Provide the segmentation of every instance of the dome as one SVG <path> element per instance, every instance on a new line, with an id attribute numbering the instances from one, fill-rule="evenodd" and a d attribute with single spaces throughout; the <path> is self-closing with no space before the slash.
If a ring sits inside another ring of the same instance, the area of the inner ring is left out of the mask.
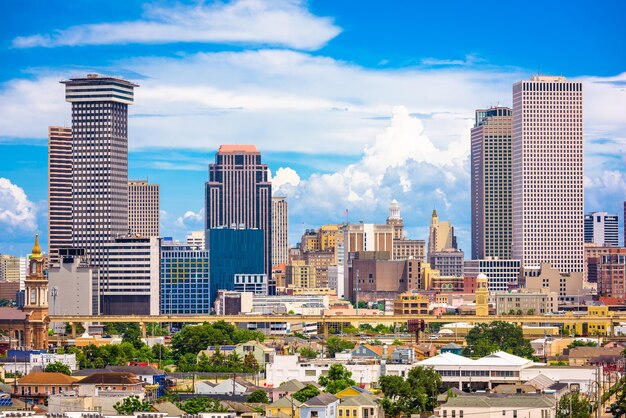
<path id="1" fill-rule="evenodd" d="M 477 277 L 477 279 L 482 280 L 488 280 L 487 274 L 486 276 L 484 273 L 480 273 Z"/>

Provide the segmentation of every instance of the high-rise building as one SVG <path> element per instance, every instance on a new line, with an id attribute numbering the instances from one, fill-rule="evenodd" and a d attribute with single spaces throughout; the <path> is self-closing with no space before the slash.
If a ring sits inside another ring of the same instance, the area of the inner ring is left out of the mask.
<path id="1" fill-rule="evenodd" d="M 495 258 L 475 260 L 468 260 L 464 261 L 464 275 L 467 277 L 477 277 L 482 274 L 486 276 L 488 281 L 488 291 L 507 291 L 512 287 L 517 287 L 518 285 L 521 273 L 521 264 L 519 260 L 503 260 Z"/>
<path id="2" fill-rule="evenodd" d="M 129 233 L 130 235 L 147 237 L 160 236 L 160 194 L 159 185 L 155 184 L 150 184 L 145 180 L 133 180 L 128 182 L 128 213 Z"/>
<path id="3" fill-rule="evenodd" d="M 123 79 L 90 74 L 84 77 L 61 81 L 66 87 L 66 101 L 72 103 L 72 240 L 74 247 L 85 248 L 93 264 L 102 265 L 106 244 L 111 242 L 117 237 L 126 236 L 128 231 L 128 105 L 134 104 L 133 91 L 137 85 Z"/>
<path id="4" fill-rule="evenodd" d="M 404 239 L 404 223 L 402 218 L 400 214 L 400 207 L 398 202 L 395 199 L 391 202 L 389 210 L 389 214 L 386 221 L 387 225 L 392 225 L 394 230 L 394 234 L 393 238 L 399 240 Z"/>
<path id="5" fill-rule="evenodd" d="M 210 273 L 210 290 L 209 294 L 211 306 L 217 296 L 218 290 L 234 290 L 235 274 L 265 274 L 265 267 L 264 244 L 265 235 L 263 231 L 259 229 L 214 228 L 207 231 L 207 249 L 210 253 L 209 269 Z"/>
<path id="6" fill-rule="evenodd" d="M 584 243 L 592 243 L 601 246 L 618 246 L 618 216 L 608 214 L 605 212 L 592 212 L 585 215 L 584 220 Z"/>
<path id="7" fill-rule="evenodd" d="M 24 278 L 22 272 L 23 258 L 9 255 L 1 254 L 0 257 L 0 281 L 7 282 L 21 282 Z"/>
<path id="8" fill-rule="evenodd" d="M 92 315 L 97 312 L 97 295 L 93 291 L 93 286 L 98 284 L 94 280 L 95 273 L 88 263 L 84 256 L 85 249 L 61 248 L 59 252 L 59 262 L 48 269 L 50 315 Z"/>
<path id="9" fill-rule="evenodd" d="M 261 162 L 261 155 L 254 145 L 221 145 L 215 157 L 215 163 L 209 165 L 209 179 L 205 187 L 206 230 L 223 227 L 230 228 L 260 229 L 263 233 L 264 271 L 257 273 L 264 273 L 271 278 L 272 256 L 271 216 L 272 202 L 271 183 L 268 178 L 268 170 L 267 165 Z M 272 296 L 275 291 L 275 287 L 271 281 L 268 287 L 268 291 Z M 207 244 L 211 238 L 207 235 Z"/>
<path id="10" fill-rule="evenodd" d="M 197 250 L 205 250 L 205 231 L 194 231 L 190 233 L 192 234 L 186 236 L 186 245 L 192 247 Z"/>
<path id="11" fill-rule="evenodd" d="M 512 223 L 512 211 L 511 188 L 512 183 L 511 170 L 512 113 L 510 108 L 502 107 L 493 107 L 489 109 L 477 110 L 475 124 L 471 131 L 471 187 L 472 259 L 484 259 L 490 257 L 498 257 L 502 259 L 510 259 L 511 255 Z"/>
<path id="12" fill-rule="evenodd" d="M 433 210 L 431 218 L 428 248 L 428 257 L 430 258 L 430 253 L 440 252 L 446 249 L 457 248 L 456 236 L 454 234 L 454 229 L 450 221 L 439 221 L 436 210 Z"/>
<path id="13" fill-rule="evenodd" d="M 60 248 L 72 246 L 72 129 L 67 127 L 50 126 L 48 130 L 48 254 L 50 258 L 50 264 L 58 263 L 58 252 Z"/>
<path id="14" fill-rule="evenodd" d="M 451 248 L 429 254 L 429 260 L 430 266 L 434 269 L 439 270 L 441 276 L 450 277 L 463 277 L 464 273 L 464 255 L 463 251 Z"/>
<path id="15" fill-rule="evenodd" d="M 289 260 L 288 259 L 288 205 L 286 197 L 272 197 L 272 215 L 271 219 L 272 239 L 272 266 L 276 266 L 280 264 L 287 264 Z"/>
<path id="16" fill-rule="evenodd" d="M 100 296 L 101 306 L 101 313 L 105 315 L 159 315 L 159 301 L 160 239 L 156 237 L 122 237 L 104 245 L 106 263 L 102 268 L 102 277 L 99 285 L 94 290 Z"/>
<path id="17" fill-rule="evenodd" d="M 513 225 L 512 258 L 521 260 L 523 266 L 538 266 L 546 262 L 563 273 L 583 271 L 584 217 L 583 160 L 583 87 L 581 82 L 566 81 L 565 77 L 545 76 L 534 76 L 528 81 L 521 81 L 513 84 L 513 148 L 512 153 L 513 195 Z"/>
<path id="18" fill-rule="evenodd" d="M 626 248 L 616 248 L 610 250 L 608 254 L 603 254 L 600 258 L 599 271 L 597 285 L 598 295 L 603 296 L 617 298 L 622 301 L 626 301 Z"/>
<path id="19" fill-rule="evenodd" d="M 207 314 L 211 313 L 209 258 L 209 252 L 195 246 L 179 245 L 171 241 L 163 239 L 161 248 L 160 265 L 160 311 L 161 315 L 182 314 Z"/>

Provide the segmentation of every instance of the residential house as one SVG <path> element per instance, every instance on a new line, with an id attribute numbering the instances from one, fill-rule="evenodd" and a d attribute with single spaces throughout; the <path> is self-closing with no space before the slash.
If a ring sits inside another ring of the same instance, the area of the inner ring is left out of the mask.
<path id="1" fill-rule="evenodd" d="M 384 418 L 384 413 L 381 406 L 370 393 L 359 393 L 359 395 L 344 397 L 337 408 L 337 414 L 338 418 Z"/>
<path id="2" fill-rule="evenodd" d="M 336 397 L 341 399 L 349 397 L 357 396 L 361 394 L 372 394 L 367 390 L 358 386 L 351 386 L 349 387 L 344 389 L 335 394 Z"/>
<path id="3" fill-rule="evenodd" d="M 422 360 L 428 358 L 433 357 L 437 355 L 437 348 L 434 344 L 430 342 L 419 344 L 411 344 L 410 347 L 414 350 L 415 358 L 418 360 Z"/>
<path id="4" fill-rule="evenodd" d="M 76 383 L 76 379 L 70 376 L 60 373 L 33 372 L 19 379 L 13 389 L 13 396 L 27 403 L 41 405 L 47 404 L 47 396 L 60 393 L 74 389 Z"/>
<path id="5" fill-rule="evenodd" d="M 381 345 L 374 345 L 362 343 L 353 348 L 351 352 L 351 356 L 353 360 L 364 359 L 371 359 L 378 360 L 383 359 L 387 360 L 390 359 L 392 354 L 395 350 L 397 346 L 389 346 L 385 344 Z"/>
<path id="6" fill-rule="evenodd" d="M 440 352 L 443 353 L 450 353 L 458 355 L 462 355 L 463 347 L 457 344 L 453 343 L 449 343 L 441 347 Z"/>
<path id="7" fill-rule="evenodd" d="M 339 405 L 340 399 L 331 394 L 327 393 L 321 393 L 321 394 L 310 399 L 300 406 L 300 418 L 337 418 L 337 408 Z"/>
<path id="8" fill-rule="evenodd" d="M 472 417 L 491 418 L 554 418 L 556 415 L 556 400 L 551 396 L 539 394 L 515 395 L 482 394 L 480 395 L 461 395 L 449 398 L 446 403 L 435 409 L 435 417 L 442 418 L 468 418 Z"/>
<path id="9" fill-rule="evenodd" d="M 239 377 L 235 377 L 235 379 L 230 378 L 217 383 L 206 381 L 201 381 L 196 384 L 195 390 L 195 394 L 204 395 L 247 395 L 261 388 Z"/>
<path id="10" fill-rule="evenodd" d="M 118 397 L 122 398 L 127 396 L 134 395 L 143 399 L 144 395 L 143 381 L 133 374 L 124 372 L 97 372 L 86 377 L 77 382 L 78 396 L 95 397 Z"/>
<path id="11" fill-rule="evenodd" d="M 576 347 L 569 350 L 569 366 L 575 366 L 598 365 L 615 364 L 619 359 L 623 358 L 622 355 L 623 349 L 620 347 L 609 348 L 603 347 Z"/>
<path id="12" fill-rule="evenodd" d="M 274 401 L 286 396 L 290 396 L 307 386 L 307 384 L 295 379 L 291 379 L 291 380 L 284 382 L 277 387 L 272 389 L 271 394 L 271 400 Z"/>
<path id="13" fill-rule="evenodd" d="M 133 366 L 112 366 L 108 365 L 104 368 L 98 369 L 84 369 L 73 373 L 73 376 L 79 378 L 89 376 L 95 373 L 106 373 L 111 372 L 126 373 L 130 373 L 134 375 L 147 385 L 157 385 L 157 396 L 159 397 L 163 396 L 166 384 L 165 380 L 166 380 L 165 372 L 154 367 L 150 366 L 141 366 L 137 365 Z"/>
<path id="14" fill-rule="evenodd" d="M 266 417 L 271 418 L 300 418 L 300 412 L 299 408 L 303 404 L 290 396 L 284 396 L 270 404 L 265 407 L 265 413 Z"/>
<path id="15" fill-rule="evenodd" d="M 260 370 L 264 371 L 266 364 L 271 362 L 275 353 L 274 349 L 268 347 L 257 341 L 251 341 L 244 343 L 240 344 L 235 347 L 234 352 L 238 354 L 242 359 L 251 353 L 257 361 Z"/>

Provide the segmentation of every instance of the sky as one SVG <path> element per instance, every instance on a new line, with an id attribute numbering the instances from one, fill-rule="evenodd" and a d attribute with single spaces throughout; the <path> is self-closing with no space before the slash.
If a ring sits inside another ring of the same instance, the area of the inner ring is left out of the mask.
<path id="1" fill-rule="evenodd" d="M 256 144 L 271 171 L 274 193 L 288 196 L 291 244 L 297 242 L 303 230 L 344 221 L 347 208 L 350 222 L 384 223 L 392 199 L 398 200 L 409 238 L 426 239 L 432 209 L 455 226 L 460 248 L 470 254 L 469 164 L 470 135 L 475 109 L 498 105 L 511 106 L 512 83 L 539 74 L 559 75 L 584 82 L 585 184 L 585 210 L 623 214 L 622 205 L 626 197 L 626 47 L 625 2 L 610 0 L 597 5 L 577 0 L 516 3 L 512 2 L 320 1 L 277 1 L 247 0 L 190 2 L 113 0 L 108 1 L 10 0 L 0 2 L 3 19 L 0 34 L 0 253 L 20 255 L 28 254 L 36 231 L 47 246 L 47 126 L 72 124 L 60 79 L 95 73 L 124 77 L 139 84 L 129 115 L 129 177 L 161 184 L 161 234 L 181 239 L 189 232 L 202 229 L 204 184 L 208 176 L 207 167 L 221 143 Z"/>

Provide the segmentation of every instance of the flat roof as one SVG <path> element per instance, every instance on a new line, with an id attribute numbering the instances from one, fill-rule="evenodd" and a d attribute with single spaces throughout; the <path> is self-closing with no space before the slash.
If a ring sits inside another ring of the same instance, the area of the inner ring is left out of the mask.
<path id="1" fill-rule="evenodd" d="M 234 153 L 238 152 L 255 153 L 259 152 L 255 145 L 245 144 L 227 144 L 223 145 L 220 145 L 218 152 L 223 153 Z"/>
<path id="2" fill-rule="evenodd" d="M 96 82 L 103 82 L 101 81 L 110 82 L 114 82 L 126 85 L 130 87 L 139 87 L 139 85 L 118 77 L 107 76 L 103 76 L 96 74 L 89 74 L 85 77 L 70 77 L 69 80 L 63 80 L 59 83 L 66 84 L 86 84 Z"/>

